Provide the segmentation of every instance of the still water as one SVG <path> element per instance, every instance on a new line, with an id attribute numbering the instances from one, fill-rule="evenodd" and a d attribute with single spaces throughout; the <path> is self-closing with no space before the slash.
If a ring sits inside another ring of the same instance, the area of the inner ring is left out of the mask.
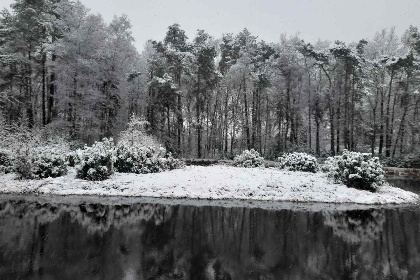
<path id="1" fill-rule="evenodd" d="M 206 202 L 182 203 L 160 200 L 112 199 L 37 197 L 29 197 L 2 195 L 0 199 L 0 279 L 195 279 L 370 279 L 420 279 L 420 207 L 361 207 L 353 205 L 343 205 L 338 208 L 332 205 L 283 203 L 254 205 L 244 205 L 232 203 L 224 205 Z M 399 187 L 420 192 L 420 181 L 401 180 L 395 179 L 393 183 Z"/>

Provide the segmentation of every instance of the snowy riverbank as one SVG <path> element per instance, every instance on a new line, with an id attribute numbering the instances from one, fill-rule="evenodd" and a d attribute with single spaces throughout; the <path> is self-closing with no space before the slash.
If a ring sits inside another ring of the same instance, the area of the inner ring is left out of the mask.
<path id="1" fill-rule="evenodd" d="M 72 195 L 121 196 L 131 196 L 174 198 L 210 199 L 228 199 L 251 200 L 314 202 L 371 204 L 408 203 L 416 203 L 419 198 L 416 194 L 390 186 L 383 186 L 375 193 L 348 188 L 344 185 L 334 184 L 327 179 L 324 173 L 315 173 L 292 172 L 275 169 L 253 168 L 249 169 L 217 165 L 206 167 L 190 166 L 183 169 L 151 174 L 131 174 L 115 173 L 110 180 L 95 182 L 75 179 L 75 171 L 70 171 L 68 175 L 62 177 L 39 180 L 14 180 L 15 174 L 0 175 L 0 193 L 14 193 Z"/>

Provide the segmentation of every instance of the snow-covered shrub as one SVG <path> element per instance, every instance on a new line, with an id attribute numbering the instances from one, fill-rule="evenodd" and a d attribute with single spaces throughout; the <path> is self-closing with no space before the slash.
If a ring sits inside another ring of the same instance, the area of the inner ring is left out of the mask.
<path id="1" fill-rule="evenodd" d="M 0 174 L 6 174 L 14 172 L 15 169 L 14 166 L 4 166 L 0 165 Z"/>
<path id="2" fill-rule="evenodd" d="M 13 167 L 13 156 L 11 151 L 5 149 L 1 149 L 0 147 L 0 174 L 5 173 L 5 174 L 13 172 L 14 168 Z"/>
<path id="3" fill-rule="evenodd" d="M 65 155 L 59 147 L 51 146 L 43 146 L 32 149 L 29 153 L 23 155 L 19 155 L 15 162 L 15 171 L 19 174 L 20 178 L 30 179 L 31 178 L 38 178 L 59 177 L 67 174 L 67 168 Z"/>
<path id="4" fill-rule="evenodd" d="M 390 167 L 407 168 L 420 168 L 420 153 L 418 152 L 410 152 L 410 153 L 402 157 L 398 158 L 380 158 L 381 162 L 384 166 Z"/>
<path id="5" fill-rule="evenodd" d="M 167 170 L 170 170 L 177 169 L 185 167 L 185 163 L 183 161 L 172 156 L 172 153 L 169 152 L 168 151 L 164 157 L 160 159 L 160 162 L 161 166 Z"/>
<path id="6" fill-rule="evenodd" d="M 314 156 L 304 153 L 300 152 L 296 152 L 292 153 L 289 153 L 282 156 L 278 158 L 279 162 L 279 167 L 283 169 L 286 169 L 292 171 L 296 171 L 311 172 L 315 173 L 318 169 L 318 165 L 317 160 Z"/>
<path id="7" fill-rule="evenodd" d="M 119 143 L 125 143 L 125 145 L 134 146 L 151 147 L 155 149 L 159 149 L 161 145 L 158 140 L 148 133 L 148 129 L 150 125 L 147 121 L 133 114 L 130 118 L 130 120 L 127 125 L 127 129 L 121 132 L 119 136 Z"/>
<path id="8" fill-rule="evenodd" d="M 18 155 L 15 160 L 14 169 L 17 174 L 18 174 L 20 179 L 31 179 L 34 177 L 33 172 L 33 168 L 32 163 L 29 156 L 25 155 Z"/>
<path id="9" fill-rule="evenodd" d="M 67 168 L 65 154 L 59 147 L 51 146 L 42 146 L 34 149 L 32 153 L 31 157 L 33 172 L 34 177 L 39 178 L 55 177 L 59 177 L 67 174 Z"/>
<path id="10" fill-rule="evenodd" d="M 149 123 L 133 114 L 131 117 L 126 130 L 121 132 L 117 147 L 116 148 L 116 161 L 114 165 L 118 172 L 127 173 L 153 173 L 183 167 L 184 163 L 180 160 L 174 158 L 171 153 L 166 151 L 154 137 L 148 133 Z"/>
<path id="11" fill-rule="evenodd" d="M 117 145 L 116 152 L 116 158 L 115 167 L 118 172 L 127 173 L 153 173 L 180 168 L 184 165 L 182 161 L 174 158 L 171 153 L 167 153 L 165 149 L 161 147 L 157 149 L 155 147 L 136 145 L 128 145 L 127 142 L 121 142 Z"/>
<path id="12" fill-rule="evenodd" d="M 78 150 L 77 153 L 78 163 L 76 167 L 77 175 L 78 178 L 83 179 L 94 181 L 99 181 L 108 179 L 112 175 L 114 171 L 114 163 L 116 159 L 115 154 L 115 146 L 112 138 L 109 139 L 105 138 L 100 142 L 96 142 L 90 147 L 86 147 L 82 150 Z"/>
<path id="13" fill-rule="evenodd" d="M 371 157 L 371 154 L 365 153 L 351 152 L 344 149 L 342 155 L 328 158 L 325 164 L 328 170 L 328 176 L 336 182 L 345 184 L 346 186 L 363 190 L 375 191 L 384 181 L 384 172 L 378 157 Z"/>
<path id="14" fill-rule="evenodd" d="M 79 155 L 81 155 L 83 149 L 76 149 L 78 150 L 71 151 L 67 153 L 66 154 L 66 162 L 68 166 L 73 167 L 78 166 L 76 165 L 80 164 L 80 159 Z"/>
<path id="15" fill-rule="evenodd" d="M 74 167 L 80 163 L 79 153 L 80 155 L 85 146 L 80 144 L 82 143 L 78 141 L 71 141 L 73 142 L 69 142 L 70 152 L 69 150 L 66 154 L 66 161 L 69 167 Z"/>
<path id="16" fill-rule="evenodd" d="M 10 151 L 5 149 L 1 149 L 0 147 L 0 165 L 7 166 L 11 165 L 12 163 L 12 155 Z"/>
<path id="17" fill-rule="evenodd" d="M 234 166 L 241 167 L 248 167 L 246 168 L 259 167 L 264 166 L 264 158 L 260 156 L 258 152 L 253 149 L 249 150 L 247 150 L 243 151 L 241 155 L 236 156 L 234 159 Z"/>

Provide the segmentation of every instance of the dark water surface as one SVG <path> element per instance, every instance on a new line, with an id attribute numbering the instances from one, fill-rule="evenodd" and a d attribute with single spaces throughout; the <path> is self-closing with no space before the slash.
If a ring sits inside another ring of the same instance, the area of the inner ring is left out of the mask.
<path id="1" fill-rule="evenodd" d="M 288 203 L 269 204 L 262 208 L 233 205 L 201 204 L 197 202 L 191 204 L 161 203 L 157 200 L 142 202 L 126 199 L 105 199 L 94 201 L 83 198 L 31 197 L 0 195 L 0 279 L 201 279 L 406 279 L 420 279 L 420 206 L 371 208 L 350 205 L 339 208 L 329 205 L 307 205 Z M 420 181 L 393 179 L 393 184 L 420 193 Z"/>

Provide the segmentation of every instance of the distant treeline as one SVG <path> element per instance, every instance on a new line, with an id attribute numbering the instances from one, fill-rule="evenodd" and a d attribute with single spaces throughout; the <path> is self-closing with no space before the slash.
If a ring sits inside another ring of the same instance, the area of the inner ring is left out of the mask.
<path id="1" fill-rule="evenodd" d="M 16 0 L 11 9 L 2 11 L 0 18 L 0 104 L 2 125 L 18 125 L 30 128 L 48 126 L 60 127 L 74 139 L 78 139 L 90 144 L 104 137 L 116 136 L 124 127 L 132 113 L 143 117 L 150 123 L 150 131 L 170 150 L 188 157 L 230 157 L 245 149 L 257 149 L 268 159 L 288 151 L 307 151 L 319 156 L 334 155 L 344 149 L 369 152 L 386 157 L 400 157 L 420 151 L 419 94 L 420 79 L 419 70 L 420 34 L 417 27 L 410 26 L 400 39 L 393 28 L 381 30 L 370 39 L 366 38 L 354 43 L 319 41 L 311 45 L 297 36 L 282 36 L 280 42 L 272 43 L 261 41 L 246 29 L 238 34 L 225 34 L 220 38 L 214 38 L 201 29 L 190 41 L 179 24 L 170 25 L 163 41 L 149 40 L 140 54 L 134 46 L 130 22 L 126 16 L 116 17 L 107 25 L 99 15 L 91 14 L 80 2 L 65 0 Z"/>

